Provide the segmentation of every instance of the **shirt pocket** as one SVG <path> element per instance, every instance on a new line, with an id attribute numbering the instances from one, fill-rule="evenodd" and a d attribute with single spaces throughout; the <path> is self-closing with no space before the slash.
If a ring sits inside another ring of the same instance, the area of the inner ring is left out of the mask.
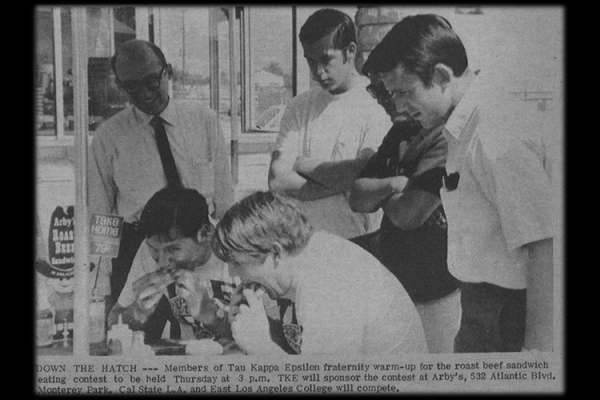
<path id="1" fill-rule="evenodd" d="M 164 181 L 155 179 L 157 176 L 165 178 L 160 159 L 157 160 L 150 154 L 141 151 L 137 154 L 130 154 L 118 158 L 114 164 L 114 179 L 120 193 L 132 199 L 143 203 L 147 200 L 145 197 L 149 191 L 149 187 L 160 188 Z"/>

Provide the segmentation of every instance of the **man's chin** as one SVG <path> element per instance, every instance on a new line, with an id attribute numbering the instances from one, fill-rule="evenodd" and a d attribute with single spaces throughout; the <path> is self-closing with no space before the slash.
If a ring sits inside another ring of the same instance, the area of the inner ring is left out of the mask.
<path id="1" fill-rule="evenodd" d="M 147 114 L 154 115 L 159 114 L 156 112 L 159 108 L 160 109 L 157 98 L 155 98 L 150 101 L 147 102 L 143 101 L 138 101 L 134 103 L 135 106 L 142 111 Z"/>
<path id="2" fill-rule="evenodd" d="M 335 83 L 331 81 L 317 81 L 317 82 L 321 88 L 322 89 L 326 91 L 335 91 L 336 87 L 335 88 Z"/>
<path id="3" fill-rule="evenodd" d="M 331 89 L 332 85 L 329 83 L 323 83 L 319 82 L 319 85 L 323 90 L 328 91 Z"/>

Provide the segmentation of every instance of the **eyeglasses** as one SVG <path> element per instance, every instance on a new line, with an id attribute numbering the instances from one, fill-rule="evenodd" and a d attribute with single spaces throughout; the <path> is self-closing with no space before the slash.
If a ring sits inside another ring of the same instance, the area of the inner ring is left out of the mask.
<path id="1" fill-rule="evenodd" d="M 158 76 L 150 76 L 140 81 L 129 81 L 125 82 L 121 81 L 117 76 L 116 79 L 116 83 L 128 93 L 130 94 L 134 94 L 140 91 L 144 87 L 150 91 L 156 90 L 160 87 L 161 81 L 167 66 L 165 65 Z"/>
<path id="2" fill-rule="evenodd" d="M 376 82 L 378 83 L 373 83 L 369 84 L 366 88 L 367 92 L 375 99 L 380 98 L 391 98 L 391 94 L 385 87 L 383 83 L 384 82 Z"/>

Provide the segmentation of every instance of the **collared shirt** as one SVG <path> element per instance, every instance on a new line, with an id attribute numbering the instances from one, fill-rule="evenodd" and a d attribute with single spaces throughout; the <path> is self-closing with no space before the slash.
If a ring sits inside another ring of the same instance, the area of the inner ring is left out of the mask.
<path id="1" fill-rule="evenodd" d="M 522 101 L 491 84 L 481 74 L 475 78 L 446 123 L 444 129 L 444 135 L 448 142 L 448 152 L 446 168 L 448 174 L 458 172 L 460 176 L 456 190 L 443 187 L 440 192 L 448 223 L 448 266 L 451 273 L 461 281 L 472 282 L 485 282 L 512 289 L 526 288 L 526 266 L 528 254 L 522 245 L 553 237 L 553 211 L 551 181 L 551 160 L 548 141 L 552 131 L 549 126 L 549 115 L 539 112 L 528 112 Z"/>
<path id="2" fill-rule="evenodd" d="M 143 208 L 152 195 L 167 185 L 156 143 L 154 131 L 150 123 L 152 116 L 144 113 L 131 105 L 102 124 L 96 132 L 92 143 L 89 169 L 89 185 L 90 207 L 93 212 L 110 213 L 124 216 L 126 222 L 137 222 Z M 233 203 L 233 184 L 225 145 L 216 113 L 196 102 L 170 99 L 168 106 L 160 115 L 165 121 L 165 128 L 171 149 L 183 186 L 195 189 L 206 198 L 211 213 L 218 220 Z"/>
<path id="3" fill-rule="evenodd" d="M 370 151 L 374 153 L 391 126 L 390 118 L 365 89 L 369 81 L 361 78 L 361 82 L 341 95 L 334 95 L 320 88 L 314 88 L 295 97 L 287 107 L 282 118 L 280 130 L 275 147 L 282 152 L 282 162 L 286 163 L 291 171 L 297 157 L 302 156 L 324 159 L 330 161 L 340 161 L 358 158 L 360 154 Z M 366 214 L 353 212 L 350 208 L 348 200 L 349 193 L 340 193 L 333 196 L 317 200 L 298 202 L 298 206 L 316 229 L 322 229 L 346 238 L 352 238 L 372 232 L 378 229 L 381 218 L 381 212 Z"/>

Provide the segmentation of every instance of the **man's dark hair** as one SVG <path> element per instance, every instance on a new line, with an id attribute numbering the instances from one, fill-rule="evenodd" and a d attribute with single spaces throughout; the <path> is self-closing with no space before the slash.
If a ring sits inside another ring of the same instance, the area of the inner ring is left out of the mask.
<path id="1" fill-rule="evenodd" d="M 392 28 L 370 54 L 362 69 L 363 74 L 374 73 L 382 73 L 391 72 L 400 62 L 407 72 L 418 75 L 426 87 L 431 85 L 435 66 L 441 63 L 452 69 L 454 76 L 461 76 L 468 66 L 468 60 L 465 48 L 458 35 L 454 32 L 450 23 L 443 17 L 432 14 L 424 14 L 420 15 L 407 16 L 393 26 Z"/>
<path id="2" fill-rule="evenodd" d="M 170 234 L 173 228 L 184 237 L 195 238 L 202 226 L 206 225 L 210 225 L 208 204 L 206 200 L 200 193 L 193 189 L 181 188 L 172 188 L 168 187 L 160 190 L 153 195 L 147 203 L 142 212 L 140 219 L 140 227 L 146 238 L 149 238 L 157 235 L 162 238 L 167 238 L 173 240 Z"/>
<path id="3" fill-rule="evenodd" d="M 112 70 L 115 76 L 118 77 L 116 70 L 116 64 L 117 58 L 121 53 L 121 52 L 125 51 L 133 55 L 143 49 L 143 46 L 132 46 L 133 42 L 138 42 L 151 49 L 160 61 L 162 66 L 165 67 L 167 64 L 167 62 L 163 52 L 158 46 L 151 42 L 138 39 L 133 39 L 129 41 L 124 43 L 120 46 L 112 57 L 110 61 Z"/>
<path id="4" fill-rule="evenodd" d="M 299 37 L 301 43 L 311 45 L 326 36 L 333 33 L 332 41 L 334 49 L 343 50 L 352 42 L 356 43 L 356 29 L 353 20 L 346 14 L 338 10 L 325 8 L 317 11 L 308 18 L 300 30 Z"/>

